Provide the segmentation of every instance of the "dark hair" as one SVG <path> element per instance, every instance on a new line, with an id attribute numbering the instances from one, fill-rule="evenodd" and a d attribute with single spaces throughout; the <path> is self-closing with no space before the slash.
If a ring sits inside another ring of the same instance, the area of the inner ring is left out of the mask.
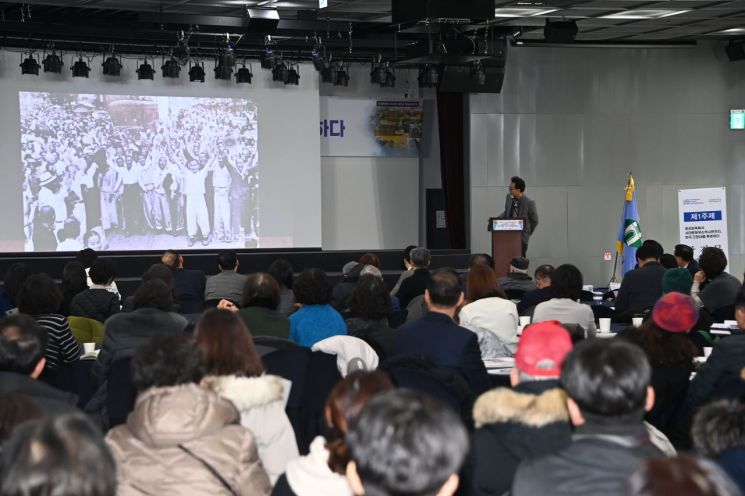
<path id="1" fill-rule="evenodd" d="M 672 254 L 664 253 L 660 258 L 660 262 L 662 266 L 668 269 L 678 268 L 677 261 Z"/>
<path id="2" fill-rule="evenodd" d="M 142 275 L 142 281 L 145 282 L 152 280 L 159 280 L 165 283 L 170 289 L 173 285 L 173 272 L 168 266 L 162 263 L 152 264 Z"/>
<path id="3" fill-rule="evenodd" d="M 732 448 L 745 446 L 745 406 L 742 402 L 731 400 L 719 400 L 703 406 L 694 417 L 691 431 L 694 447 L 700 455 L 708 457 L 715 457 Z"/>
<path id="4" fill-rule="evenodd" d="M 378 256 L 373 253 L 368 252 L 364 254 L 359 258 L 358 263 L 361 265 L 372 265 L 378 268 L 381 268 L 381 262 Z"/>
<path id="5" fill-rule="evenodd" d="M 655 258 L 659 259 L 664 253 L 664 249 L 662 245 L 657 241 L 655 240 L 650 239 L 643 241 L 642 246 L 650 246 L 654 248 Z"/>
<path id="6" fill-rule="evenodd" d="M 577 344 L 564 361 L 561 372 L 561 382 L 566 392 L 577 404 L 585 417 L 601 423 L 618 423 L 641 422 L 644 413 L 647 391 L 651 378 L 651 368 L 646 356 L 641 348 L 625 340 L 613 339 L 590 339 Z"/>
<path id="7" fill-rule="evenodd" d="M 72 413 L 40 419 L 19 426 L 4 446 L 2 453 L 2 476 L 0 480 L 0 494 L 7 496 L 44 495 L 67 496 L 114 496 L 116 492 L 116 468 L 113 458 L 98 429 L 82 413 Z"/>
<path id="8" fill-rule="evenodd" d="M 17 300 L 18 294 L 27 278 L 31 275 L 31 273 L 27 265 L 23 263 L 13 263 L 7 270 L 4 275 L 4 291 L 12 302 L 17 306 Z"/>
<path id="9" fill-rule="evenodd" d="M 347 437 L 351 459 L 355 462 L 358 475 L 368 495 L 434 495 L 452 475 L 458 473 L 468 450 L 468 435 L 461 421 L 453 411 L 433 398 L 420 392 L 404 389 L 383 393 L 370 400 L 358 417 L 351 420 Z"/>
<path id="10" fill-rule="evenodd" d="M 526 188 L 526 184 L 524 180 L 518 176 L 514 176 L 510 178 L 510 182 L 514 184 L 516 189 L 517 189 L 522 192 L 524 192 Z"/>
<path id="11" fill-rule="evenodd" d="M 159 279 L 153 279 L 142 283 L 133 295 L 133 309 L 148 308 L 153 308 L 168 312 L 172 311 L 174 306 L 174 299 L 172 290 L 166 283 Z"/>
<path id="12" fill-rule="evenodd" d="M 89 275 L 93 284 L 103 285 L 107 284 L 115 277 L 115 265 L 112 260 L 104 258 L 97 258 L 92 264 L 89 271 Z"/>
<path id="13" fill-rule="evenodd" d="M 703 249 L 699 259 L 699 263 L 700 269 L 704 271 L 708 279 L 712 279 L 723 273 L 728 263 L 726 256 L 721 248 L 711 247 L 707 247 Z"/>
<path id="14" fill-rule="evenodd" d="M 491 255 L 484 253 L 477 253 L 473 254 L 469 257 L 468 266 L 470 268 L 476 265 L 485 265 L 489 267 L 493 270 L 495 267 L 495 263 L 493 258 Z"/>
<path id="15" fill-rule="evenodd" d="M 73 217 L 68 217 L 64 222 L 64 226 L 60 230 L 58 234 L 60 241 L 63 241 L 67 239 L 74 239 L 79 237 L 80 233 L 80 221 Z"/>
<path id="16" fill-rule="evenodd" d="M 182 333 L 170 333 L 166 334 L 153 336 L 140 345 L 134 353 L 131 364 L 134 385 L 138 392 L 142 392 L 152 387 L 163 387 L 194 383 L 198 383 L 204 375 L 204 367 L 201 354 L 195 345 L 192 338 Z"/>
<path id="17" fill-rule="evenodd" d="M 62 274 L 61 285 L 64 290 L 79 292 L 88 288 L 87 283 L 87 275 L 81 263 L 76 261 L 71 261 L 64 266 Z"/>
<path id="18" fill-rule="evenodd" d="M 231 250 L 224 250 L 219 252 L 218 257 L 218 264 L 222 270 L 226 271 L 233 270 L 236 268 L 238 261 L 237 256 L 235 252 Z"/>
<path id="19" fill-rule="evenodd" d="M 273 276 L 278 283 L 286 288 L 291 289 L 293 288 L 294 271 L 290 262 L 284 259 L 278 259 L 271 263 L 266 272 Z"/>
<path id="20" fill-rule="evenodd" d="M 687 262 L 691 261 L 693 258 L 694 252 L 692 247 L 684 244 L 677 244 L 674 248 L 674 255 L 681 258 Z"/>
<path id="21" fill-rule="evenodd" d="M 31 317 L 23 314 L 18 314 L 6 317 L 0 321 L 0 371 L 18 373 L 24 375 L 30 375 L 38 363 L 44 356 L 48 342 L 48 330 L 40 325 Z"/>
<path id="22" fill-rule="evenodd" d="M 253 342 L 253 337 L 242 320 L 235 313 L 224 310 L 212 309 L 205 312 L 197 323 L 195 331 L 197 347 L 201 350 L 207 374 L 212 375 L 235 375 L 251 377 L 261 375 L 264 371 L 264 366 Z"/>
<path id="23" fill-rule="evenodd" d="M 175 251 L 170 249 L 165 251 L 161 258 L 161 262 L 172 270 L 178 268 L 179 264 L 180 255 Z"/>
<path id="24" fill-rule="evenodd" d="M 325 405 L 325 416 L 326 422 L 330 429 L 326 446 L 329 451 L 328 465 L 335 473 L 344 474 L 349 461 L 348 450 L 345 437 L 350 420 L 358 415 L 363 408 L 373 396 L 392 390 L 393 386 L 387 375 L 379 371 L 363 371 L 359 370 L 352 372 L 336 384 L 330 393 Z"/>
<path id="25" fill-rule="evenodd" d="M 552 265 L 548 264 L 543 264 L 536 268 L 534 272 L 534 279 L 542 279 L 547 278 L 551 279 L 553 275 L 555 269 Z"/>
<path id="26" fill-rule="evenodd" d="M 52 278 L 45 273 L 31 275 L 24 284 L 18 296 L 18 307 L 20 312 L 31 315 L 52 314 L 58 312 L 63 299 L 62 293 Z"/>
<path id="27" fill-rule="evenodd" d="M 308 305 L 319 305 L 328 304 L 331 299 L 332 288 L 324 271 L 316 268 L 307 268 L 296 279 L 293 284 L 293 292 L 297 303 Z"/>
<path id="28" fill-rule="evenodd" d="M 416 245 L 407 245 L 402 252 L 402 262 L 405 261 L 411 262 L 410 256 L 411 252 L 415 247 L 416 249 Z"/>
<path id="29" fill-rule="evenodd" d="M 659 328 L 653 320 L 649 319 L 640 326 L 631 331 L 633 335 L 633 341 L 644 350 L 652 366 L 674 366 L 692 369 L 693 359 L 698 355 L 698 350 L 689 337 L 684 333 L 672 333 Z"/>
<path id="30" fill-rule="evenodd" d="M 267 273 L 260 272 L 248 275 L 243 286 L 242 299 L 242 307 L 246 308 L 252 306 L 268 308 L 275 311 L 278 307 L 280 302 L 280 297 L 279 286 L 274 277 Z"/>
<path id="31" fill-rule="evenodd" d="M 378 320 L 386 318 L 390 313 L 390 295 L 383 280 L 371 274 L 367 274 L 360 277 L 352 294 L 349 301 L 349 305 L 351 316 L 369 320 Z"/>
<path id="32" fill-rule="evenodd" d="M 429 266 L 431 259 L 431 255 L 430 251 L 426 248 L 422 247 L 416 247 L 411 250 L 410 255 L 410 262 L 417 268 L 421 268 Z"/>
<path id="33" fill-rule="evenodd" d="M 641 261 L 652 259 L 659 260 L 662 254 L 655 245 L 649 244 L 643 244 L 637 249 L 635 258 Z"/>
<path id="34" fill-rule="evenodd" d="M 495 272 L 489 266 L 477 264 L 471 267 L 468 273 L 466 282 L 468 301 L 473 302 L 484 298 L 493 297 L 507 298 L 506 294 L 498 284 Z"/>
<path id="35" fill-rule="evenodd" d="M 625 494 L 629 496 L 666 496 L 678 494 L 688 496 L 738 496 L 740 492 L 732 481 L 720 467 L 711 461 L 687 455 L 680 454 L 674 457 L 663 457 L 647 459 L 629 475 L 626 481 Z"/>
<path id="36" fill-rule="evenodd" d="M 96 251 L 90 248 L 86 248 L 79 251 L 76 258 L 82 264 L 84 268 L 91 268 L 92 264 L 98 257 Z"/>
<path id="37" fill-rule="evenodd" d="M 563 264 L 556 268 L 551 275 L 551 290 L 554 298 L 567 298 L 575 301 L 579 299 L 581 295 L 583 284 L 583 277 L 581 272 L 576 266 L 569 264 Z"/>
<path id="38" fill-rule="evenodd" d="M 26 421 L 42 417 L 42 412 L 38 406 L 27 396 L 19 392 L 8 393 L 0 394 L 0 446 L 7 440 L 18 425 Z"/>
<path id="39" fill-rule="evenodd" d="M 454 307 L 458 302 L 462 293 L 461 283 L 456 272 L 451 268 L 445 267 L 432 272 L 427 276 L 426 288 L 429 294 L 430 302 L 434 305 L 440 307 Z"/>

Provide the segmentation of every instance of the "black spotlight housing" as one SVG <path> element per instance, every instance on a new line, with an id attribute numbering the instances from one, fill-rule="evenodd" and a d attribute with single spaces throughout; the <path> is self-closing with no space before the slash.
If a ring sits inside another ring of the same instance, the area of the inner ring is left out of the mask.
<path id="1" fill-rule="evenodd" d="M 347 87 L 349 83 L 350 78 L 349 73 L 349 67 L 342 64 L 337 68 L 336 74 L 336 78 L 334 81 L 334 86 L 342 86 Z"/>
<path id="2" fill-rule="evenodd" d="M 394 69 L 392 67 L 388 67 L 385 72 L 385 80 L 379 85 L 382 87 L 387 87 L 391 88 L 395 87 L 396 78 Z"/>
<path id="3" fill-rule="evenodd" d="M 222 64 L 219 59 L 214 69 L 215 79 L 220 80 L 231 80 L 232 76 L 233 68 L 227 65 Z"/>
<path id="4" fill-rule="evenodd" d="M 312 61 L 315 68 L 319 73 L 323 71 L 327 68 L 328 64 L 326 57 L 319 52 L 317 48 L 314 48 L 311 53 Z"/>
<path id="5" fill-rule="evenodd" d="M 154 79 L 154 68 L 145 60 L 139 67 L 136 71 L 138 75 L 138 80 L 143 80 L 147 79 L 152 80 Z"/>
<path id="6" fill-rule="evenodd" d="M 29 74 L 38 76 L 39 72 L 39 64 L 37 60 L 30 54 L 20 65 L 23 75 Z"/>
<path id="7" fill-rule="evenodd" d="M 234 50 L 229 42 L 226 47 L 219 51 L 218 58 L 218 65 L 230 67 L 232 69 L 236 64 Z"/>
<path id="8" fill-rule="evenodd" d="M 42 63 L 44 72 L 57 73 L 61 73 L 63 64 L 62 60 L 56 53 L 52 52 L 45 57 Z"/>
<path id="9" fill-rule="evenodd" d="M 246 83 L 251 84 L 253 75 L 250 69 L 244 64 L 241 68 L 238 69 L 235 75 L 237 83 Z"/>
<path id="10" fill-rule="evenodd" d="M 205 83 L 205 72 L 203 64 L 198 63 L 192 66 L 191 66 L 189 70 L 189 74 L 190 82 L 198 82 Z"/>
<path id="11" fill-rule="evenodd" d="M 71 67 L 73 77 L 81 77 L 88 78 L 89 76 L 90 68 L 84 60 L 83 62 L 82 56 L 74 63 L 72 69 Z"/>
<path id="12" fill-rule="evenodd" d="M 272 70 L 272 81 L 286 82 L 288 75 L 289 71 L 287 65 L 281 60 L 275 63 L 274 67 Z"/>
<path id="13" fill-rule="evenodd" d="M 335 83 L 337 76 L 337 68 L 335 64 L 331 63 L 323 70 L 321 74 L 322 78 L 322 82 L 327 83 Z"/>
<path id="14" fill-rule="evenodd" d="M 120 76 L 122 67 L 122 65 L 119 60 L 113 55 L 105 59 L 106 60 L 102 63 L 103 71 L 103 75 L 114 76 Z"/>
<path id="15" fill-rule="evenodd" d="M 165 61 L 161 68 L 163 78 L 179 78 L 181 68 L 178 60 L 174 58 L 170 58 L 169 60 Z"/>
<path id="16" fill-rule="evenodd" d="M 295 85 L 299 85 L 299 78 L 300 80 L 299 71 L 299 66 L 291 66 L 288 71 L 287 76 L 284 82 L 286 85 L 290 84 Z"/>
<path id="17" fill-rule="evenodd" d="M 439 82 L 439 72 L 437 66 L 432 64 L 428 64 L 420 68 L 418 79 L 419 85 L 421 87 L 435 87 Z"/>
<path id="18" fill-rule="evenodd" d="M 476 61 L 471 67 L 471 79 L 473 83 L 479 86 L 484 86 L 486 82 L 486 73 L 483 67 L 480 62 L 481 61 Z"/>
<path id="19" fill-rule="evenodd" d="M 274 55 L 270 47 L 265 46 L 260 54 L 260 64 L 263 69 L 274 69 Z"/>
<path id="20" fill-rule="evenodd" d="M 371 84 L 381 84 L 381 71 L 382 73 L 382 80 L 385 81 L 385 76 L 384 67 L 382 63 L 377 64 L 373 63 L 370 73 L 370 80 Z"/>

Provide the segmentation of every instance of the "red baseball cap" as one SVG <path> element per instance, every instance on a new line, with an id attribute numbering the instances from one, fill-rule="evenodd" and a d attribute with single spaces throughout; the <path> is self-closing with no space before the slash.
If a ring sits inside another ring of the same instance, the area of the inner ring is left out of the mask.
<path id="1" fill-rule="evenodd" d="M 536 376 L 556 377 L 560 375 L 562 363 L 573 346 L 569 332 L 557 321 L 543 321 L 526 327 L 519 339 L 515 356 L 515 365 L 518 370 L 524 373 Z"/>

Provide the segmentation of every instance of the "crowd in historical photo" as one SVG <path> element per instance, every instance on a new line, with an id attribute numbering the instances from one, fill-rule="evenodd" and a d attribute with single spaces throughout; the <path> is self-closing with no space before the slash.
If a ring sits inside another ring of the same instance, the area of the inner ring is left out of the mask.
<path id="1" fill-rule="evenodd" d="M 254 247 L 258 245 L 258 156 L 256 106 L 249 99 L 149 97 L 24 92 L 20 94 L 25 251 L 76 251 L 86 247 L 97 249 L 150 249 L 199 246 Z"/>

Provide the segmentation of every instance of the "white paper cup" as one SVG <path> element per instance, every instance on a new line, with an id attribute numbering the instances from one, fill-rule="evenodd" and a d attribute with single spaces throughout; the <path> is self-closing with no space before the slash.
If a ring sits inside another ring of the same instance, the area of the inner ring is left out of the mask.
<path id="1" fill-rule="evenodd" d="M 639 327 L 643 322 L 643 317 L 636 317 L 632 318 L 633 327 Z"/>
<path id="2" fill-rule="evenodd" d="M 611 318 L 600 318 L 599 321 L 599 328 L 600 332 L 610 332 L 611 326 Z"/>
<path id="3" fill-rule="evenodd" d="M 520 316 L 519 319 L 519 325 L 524 327 L 530 324 L 531 320 L 531 317 L 529 316 Z"/>
<path id="4" fill-rule="evenodd" d="M 709 357 L 711 353 L 713 348 L 711 347 L 704 347 L 703 349 L 704 353 L 704 357 L 708 358 Z"/>
<path id="5" fill-rule="evenodd" d="M 95 351 L 95 343 L 91 342 L 85 342 L 87 343 L 83 343 L 84 352 L 87 353 L 89 353 Z"/>

